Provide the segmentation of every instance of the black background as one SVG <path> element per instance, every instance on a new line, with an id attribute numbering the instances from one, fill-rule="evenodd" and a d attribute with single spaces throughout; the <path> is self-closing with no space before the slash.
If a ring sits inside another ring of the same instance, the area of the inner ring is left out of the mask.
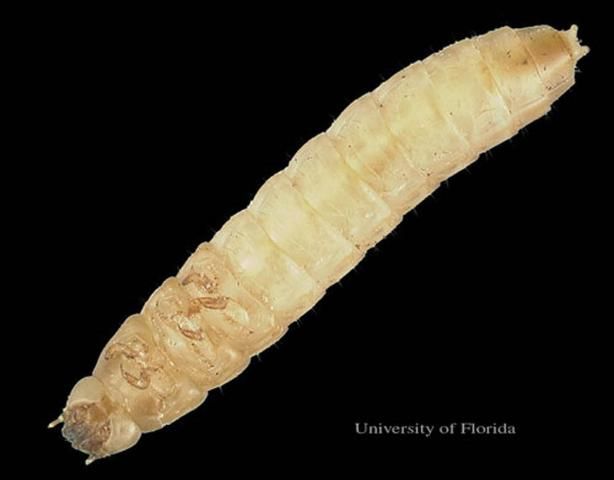
<path id="1" fill-rule="evenodd" d="M 371 466 L 410 473 L 421 463 L 462 465 L 495 457 L 502 469 L 577 438 L 578 399 L 587 387 L 584 332 L 596 320 L 587 291 L 593 269 L 592 244 L 600 221 L 591 206 L 600 203 L 594 185 L 608 159 L 598 151 L 599 65 L 605 45 L 599 41 L 598 10 L 549 5 L 543 9 L 506 3 L 487 9 L 478 5 L 402 7 L 380 2 L 366 6 L 270 8 L 230 5 L 226 10 L 38 11 L 22 38 L 31 41 L 24 78 L 28 100 L 25 112 L 31 135 L 21 146 L 29 186 L 23 193 L 36 207 L 22 217 L 31 262 L 24 270 L 31 308 L 41 307 L 35 318 L 35 381 L 30 378 L 28 398 L 36 404 L 24 452 L 66 477 L 140 474 L 249 475 L 329 469 L 325 461 L 349 474 Z M 234 213 L 244 208 L 262 183 L 285 165 L 300 145 L 324 128 L 350 102 L 399 69 L 459 39 L 505 25 L 524 26 L 542 23 L 565 29 L 575 22 L 592 53 L 581 62 L 576 86 L 555 105 L 552 112 L 450 180 L 420 206 L 276 345 L 259 356 L 239 378 L 212 393 L 201 408 L 161 431 L 144 436 L 134 449 L 85 468 L 82 456 L 44 425 L 59 414 L 72 384 L 90 372 L 102 347 L 127 315 L 138 311 L 151 292 Z M 358 436 L 354 424 L 362 421 L 403 424 L 464 422 L 513 424 L 518 432 L 513 436 Z"/>

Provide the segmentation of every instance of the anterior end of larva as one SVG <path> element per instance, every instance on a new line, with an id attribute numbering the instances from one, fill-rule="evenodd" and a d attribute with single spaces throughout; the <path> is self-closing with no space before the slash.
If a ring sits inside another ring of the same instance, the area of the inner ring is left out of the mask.
<path id="1" fill-rule="evenodd" d="M 247 208 L 230 218 L 209 242 L 199 246 L 175 277 L 168 278 L 150 297 L 139 314 L 129 316 L 102 351 L 92 376 L 81 379 L 73 389 L 63 412 L 49 427 L 64 423 L 62 433 L 73 447 L 88 454 L 87 463 L 132 447 L 143 433 L 159 429 L 199 406 L 210 390 L 231 380 L 246 368 L 251 357 L 282 338 L 289 325 L 314 306 L 330 286 L 354 268 L 370 248 L 391 232 L 404 216 L 450 176 L 466 167 L 485 151 L 513 136 L 518 130 L 546 113 L 554 101 L 574 84 L 575 65 L 589 50 L 578 42 L 576 25 L 563 32 L 544 26 L 515 29 L 505 27 L 454 44 L 420 62 L 408 66 L 348 106 L 325 133 L 318 134 L 298 150 L 287 167 L 263 184 Z"/>
<path id="2" fill-rule="evenodd" d="M 578 26 L 574 24 L 566 31 L 560 32 L 571 54 L 574 61 L 577 61 L 586 55 L 590 52 L 590 48 L 587 46 L 581 45 L 581 42 L 578 37 Z"/>

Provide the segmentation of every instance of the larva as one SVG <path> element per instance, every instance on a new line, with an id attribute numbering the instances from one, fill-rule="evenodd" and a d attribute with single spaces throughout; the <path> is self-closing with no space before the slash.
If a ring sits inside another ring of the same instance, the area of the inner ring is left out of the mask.
<path id="1" fill-rule="evenodd" d="M 130 316 L 104 348 L 91 375 L 80 380 L 72 390 L 62 414 L 50 427 L 64 421 L 63 435 L 77 449 L 89 454 L 88 461 L 115 454 L 134 445 L 143 433 L 160 429 L 200 405 L 210 390 L 231 380 L 247 367 L 250 357 L 277 341 L 294 321 L 315 305 L 329 287 L 351 270 L 372 246 L 385 237 L 411 209 L 433 192 L 441 182 L 473 162 L 481 153 L 510 138 L 523 127 L 546 113 L 553 102 L 574 84 L 575 63 L 589 51 L 577 39 L 577 27 L 562 32 L 546 26 L 517 29 L 506 27 L 455 44 L 407 67 L 347 107 L 326 131 L 316 136 L 299 149 L 286 168 L 266 181 L 247 208 L 235 215 L 206 243 L 202 243 L 174 277 L 167 279 L 146 302 L 141 313 Z"/>

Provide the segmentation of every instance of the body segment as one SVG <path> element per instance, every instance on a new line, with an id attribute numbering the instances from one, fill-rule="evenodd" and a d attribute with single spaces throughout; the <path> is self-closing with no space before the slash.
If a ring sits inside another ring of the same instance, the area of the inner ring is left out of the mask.
<path id="1" fill-rule="evenodd" d="M 131 447 L 143 432 L 159 429 L 200 405 L 210 390 L 232 379 L 247 367 L 250 357 L 277 341 L 290 325 L 313 306 L 331 286 L 352 269 L 372 247 L 398 225 L 404 215 L 436 189 L 440 182 L 469 165 L 483 152 L 514 135 L 519 129 L 543 115 L 554 101 L 573 84 L 576 61 L 588 51 L 577 42 L 575 27 L 564 33 L 545 26 L 516 30 L 506 27 L 455 44 L 398 72 L 372 92 L 351 103 L 325 132 L 308 141 L 292 159 L 288 167 L 272 177 L 261 187 L 248 207 L 231 218 L 210 241 L 199 246 L 175 277 L 168 278 L 146 303 L 141 313 L 129 317 L 103 350 L 92 376 L 82 380 L 74 387 L 63 415 L 65 437 L 94 460 Z"/>

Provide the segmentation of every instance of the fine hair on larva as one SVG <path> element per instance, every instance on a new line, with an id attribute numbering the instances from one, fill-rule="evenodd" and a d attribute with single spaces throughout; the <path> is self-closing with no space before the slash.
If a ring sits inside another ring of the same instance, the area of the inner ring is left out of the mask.
<path id="1" fill-rule="evenodd" d="M 81 379 L 71 391 L 62 414 L 49 427 L 64 422 L 62 433 L 72 446 L 88 455 L 87 463 L 131 448 L 143 434 L 164 427 L 202 404 L 209 391 L 230 381 L 244 370 L 252 357 L 276 342 L 293 323 L 314 306 L 329 288 L 355 267 L 370 249 L 391 232 L 413 208 L 436 190 L 441 183 L 476 160 L 480 154 L 513 137 L 522 128 L 549 112 L 552 104 L 575 83 L 576 64 L 589 50 L 578 41 L 576 25 L 565 31 L 543 25 L 516 29 L 505 27 L 457 42 L 403 69 L 349 105 L 326 130 L 305 143 L 292 157 L 287 167 L 266 181 L 246 208 L 230 218 L 209 242 L 202 243 L 175 275 L 164 281 L 145 303 L 140 313 L 129 316 L 102 350 L 92 374 Z"/>

